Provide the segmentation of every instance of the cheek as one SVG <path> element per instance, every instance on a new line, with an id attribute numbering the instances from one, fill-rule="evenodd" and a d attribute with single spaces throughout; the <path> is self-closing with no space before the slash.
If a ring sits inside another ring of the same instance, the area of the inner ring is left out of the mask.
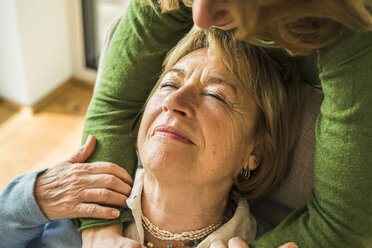
<path id="1" fill-rule="evenodd" d="M 213 110 L 215 111 L 210 111 L 204 116 L 206 125 L 203 126 L 207 152 L 205 153 L 211 155 L 208 159 L 210 158 L 220 165 L 217 167 L 230 165 L 231 169 L 228 173 L 234 174 L 240 169 L 244 162 L 247 153 L 252 142 L 252 124 L 247 120 L 251 116 L 243 116 L 239 114 L 231 113 L 230 111 L 220 110 Z"/>
<path id="2" fill-rule="evenodd" d="M 245 135 L 245 131 L 247 131 L 244 119 L 240 116 L 235 115 L 225 110 L 211 110 L 206 112 L 204 116 L 205 121 L 204 130 L 206 142 L 211 143 L 216 150 L 219 147 L 225 151 L 229 150 L 235 146 L 234 144 L 241 144 L 243 140 Z M 229 149 L 223 149 L 223 148 L 227 147 Z"/>
<path id="3" fill-rule="evenodd" d="M 210 154 L 214 158 L 218 159 L 220 161 L 225 161 L 231 157 L 234 144 L 236 141 L 238 130 L 236 123 L 227 112 L 226 110 L 212 109 L 214 110 L 205 111 L 205 115 L 203 115 L 203 119 L 205 119 L 201 122 L 205 124 L 202 126 L 204 137 L 206 150 L 206 154 Z"/>
<path id="4" fill-rule="evenodd" d="M 156 119 L 158 115 L 155 110 L 154 107 L 146 107 L 143 116 L 139 129 L 137 141 L 137 145 L 140 158 L 141 161 L 143 165 L 147 165 L 149 160 L 150 161 L 155 156 L 161 155 L 160 154 L 160 153 L 151 149 L 151 145 L 149 142 L 149 137 L 150 139 L 152 125 Z M 148 106 L 153 106 L 149 102 Z"/>
<path id="5" fill-rule="evenodd" d="M 139 128 L 137 141 L 138 149 L 140 150 L 147 137 L 149 134 L 152 125 L 156 119 L 161 113 L 161 105 L 159 101 L 155 98 L 155 100 L 153 96 L 147 104 L 141 120 L 140 126 Z"/>

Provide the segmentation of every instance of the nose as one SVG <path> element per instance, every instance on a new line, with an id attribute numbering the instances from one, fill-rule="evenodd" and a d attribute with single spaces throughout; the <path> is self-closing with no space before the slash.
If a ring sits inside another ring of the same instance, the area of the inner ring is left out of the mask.
<path id="1" fill-rule="evenodd" d="M 232 3 L 224 1 L 218 0 L 191 0 L 192 4 L 192 8 L 193 20 L 195 25 L 202 29 L 207 29 L 212 26 L 216 26 L 217 27 L 221 26 L 222 29 L 224 29 L 223 26 L 234 22 L 236 18 Z"/>
<path id="2" fill-rule="evenodd" d="M 166 97 L 163 102 L 162 111 L 165 112 L 169 112 L 183 117 L 190 118 L 194 117 L 195 113 L 194 102 L 196 99 L 194 98 L 192 93 L 190 89 L 180 89 L 174 92 L 173 92 Z"/>

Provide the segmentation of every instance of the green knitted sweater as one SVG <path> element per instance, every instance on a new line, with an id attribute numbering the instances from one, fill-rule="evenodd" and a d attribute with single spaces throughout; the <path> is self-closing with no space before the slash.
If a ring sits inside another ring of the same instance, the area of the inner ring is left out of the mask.
<path id="1" fill-rule="evenodd" d="M 307 205 L 287 217 L 279 226 L 252 243 L 250 247 L 276 247 L 288 241 L 295 241 L 301 247 L 370 247 L 372 243 L 372 33 L 360 34 L 345 31 L 344 35 L 336 42 L 314 54 L 318 67 L 314 69 L 311 62 L 303 74 L 308 78 L 320 79 L 325 96 L 316 127 L 316 146 L 314 166 L 314 186 Z M 123 167 L 133 176 L 136 166 L 136 155 L 135 148 L 136 134 L 133 130 L 135 119 L 156 81 L 160 71 L 162 62 L 167 52 L 189 31 L 193 24 L 190 9 L 183 6 L 178 11 L 162 14 L 153 6 L 144 6 L 140 0 L 132 0 L 128 10 L 118 26 L 113 36 L 103 65 L 101 78 L 89 107 L 85 122 L 83 143 L 89 134 L 94 135 L 98 141 L 95 153 L 88 161 L 107 161 L 115 163 Z M 132 221 L 131 213 L 127 210 L 121 209 L 121 216 L 115 220 L 80 219 L 76 222 L 80 231 L 88 228 Z"/>

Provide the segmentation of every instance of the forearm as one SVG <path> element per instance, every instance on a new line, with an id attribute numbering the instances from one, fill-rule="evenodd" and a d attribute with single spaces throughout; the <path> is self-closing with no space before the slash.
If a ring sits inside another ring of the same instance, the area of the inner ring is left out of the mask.
<path id="1" fill-rule="evenodd" d="M 85 124 L 83 142 L 90 133 L 97 138 L 97 146 L 95 152 L 89 161 L 106 161 L 115 163 L 123 167 L 133 176 L 135 171 L 136 159 L 135 147 L 136 135 L 134 127 L 134 119 L 138 115 L 157 79 L 156 75 L 160 73 L 162 63 L 166 54 L 192 26 L 191 12 L 184 8 L 177 12 L 162 14 L 153 7 L 143 5 L 140 0 L 132 1 L 128 10 L 116 29 L 109 46 L 102 70 L 102 74 L 87 113 Z M 126 217 L 118 220 L 108 221 L 82 219 L 78 225 L 81 231 L 88 227 L 101 226 L 128 221 L 130 217 L 128 212 L 121 215 Z"/>
<path id="2" fill-rule="evenodd" d="M 25 247 L 30 241 L 38 236 L 43 230 L 43 226 L 49 222 L 49 221 L 41 211 L 34 197 L 34 186 L 37 175 L 41 172 L 33 172 L 35 173 L 25 174 L 20 176 L 11 181 L 1 193 L 0 196 L 1 207 L 0 212 L 0 247 Z"/>
<path id="3" fill-rule="evenodd" d="M 372 33 L 360 35 L 346 35 L 334 44 L 319 51 L 319 60 L 320 76 L 325 97 L 316 126 L 316 147 L 314 163 L 314 187 L 307 206 L 295 212 L 271 232 L 265 235 L 253 243 L 251 247 L 274 247 L 289 241 L 294 241 L 301 247 L 370 247 L 372 243 L 372 183 L 372 155 L 371 151 L 372 133 L 372 87 Z"/>

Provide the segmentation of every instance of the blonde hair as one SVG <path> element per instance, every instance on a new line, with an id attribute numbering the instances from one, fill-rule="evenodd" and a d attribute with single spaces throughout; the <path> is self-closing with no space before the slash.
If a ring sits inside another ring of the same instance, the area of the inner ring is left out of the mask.
<path id="1" fill-rule="evenodd" d="M 251 198 L 260 197 L 272 190 L 285 176 L 288 170 L 288 156 L 293 145 L 300 116 L 301 100 L 301 83 L 297 72 L 297 67 L 293 59 L 283 55 L 277 50 L 254 46 L 246 42 L 237 40 L 232 33 L 212 28 L 206 31 L 193 28 L 168 55 L 163 64 L 163 73 L 153 91 L 157 88 L 167 70 L 171 68 L 182 58 L 193 51 L 203 48 L 208 48 L 208 52 L 217 56 L 225 66 L 242 84 L 245 90 L 254 100 L 258 109 L 254 139 L 256 150 L 260 151 L 260 164 L 248 180 L 243 182 L 237 178 L 234 183 L 233 192 L 238 195 Z"/>
<path id="2" fill-rule="evenodd" d="M 291 55 L 306 55 L 318 49 L 323 47 L 337 39 L 341 34 L 344 27 L 360 32 L 372 30 L 372 0 L 264 0 L 231 0 L 236 4 L 239 11 L 239 27 L 236 34 L 240 39 L 244 39 L 253 44 L 265 46 L 264 42 L 257 41 L 257 38 L 263 40 L 274 41 L 276 45 L 286 49 Z M 156 0 L 163 12 L 179 9 L 180 5 L 179 0 Z M 190 3 L 186 0 L 182 0 L 185 5 L 190 6 Z M 144 0 L 148 3 L 152 0 Z"/>

